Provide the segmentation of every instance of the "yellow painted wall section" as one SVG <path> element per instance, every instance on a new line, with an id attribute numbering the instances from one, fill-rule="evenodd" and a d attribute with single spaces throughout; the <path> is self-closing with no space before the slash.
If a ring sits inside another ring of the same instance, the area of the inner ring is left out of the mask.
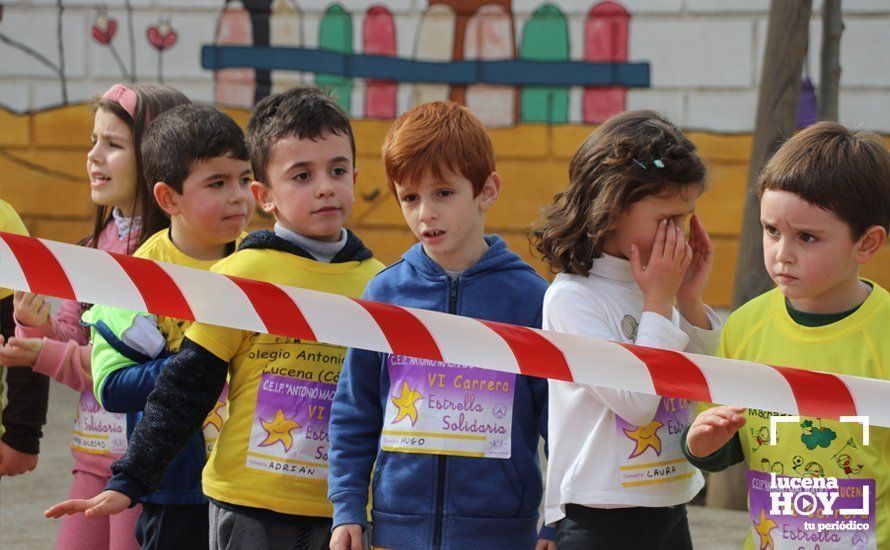
<path id="1" fill-rule="evenodd" d="M 0 109 L 0 195 L 18 210 L 32 234 L 54 240 L 76 242 L 90 231 L 93 213 L 85 171 L 85 161 L 92 124 L 90 105 L 74 105 L 21 115 Z M 531 124 L 490 130 L 497 157 L 497 169 L 503 180 L 501 199 L 487 216 L 487 230 L 501 234 L 513 250 L 530 262 L 543 275 L 550 278 L 547 266 L 532 256 L 526 232 L 542 210 L 567 183 L 568 161 L 594 127 L 579 125 L 552 126 Z M 751 135 L 725 135 L 702 132 L 689 132 L 708 166 L 708 188 L 696 206 L 717 248 L 715 264 L 706 296 L 708 302 L 716 306 L 730 306 L 751 144 Z M 356 190 L 356 204 L 350 224 L 381 260 L 391 264 L 415 241 L 403 221 L 399 207 L 387 189 L 380 152 L 390 121 L 354 121 L 359 175 Z M 885 247 L 862 273 L 890 288 L 890 246 Z M 242 109 L 224 109 L 244 128 L 250 113 Z M 251 224 L 252 228 L 271 227 L 272 219 L 258 213 Z M 884 138 L 890 148 L 890 137 Z"/>

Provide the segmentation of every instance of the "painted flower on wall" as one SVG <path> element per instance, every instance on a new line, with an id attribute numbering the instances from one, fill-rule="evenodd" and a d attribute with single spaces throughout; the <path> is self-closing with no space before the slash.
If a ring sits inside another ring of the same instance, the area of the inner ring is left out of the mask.
<path id="1" fill-rule="evenodd" d="M 108 16 L 107 12 L 104 8 L 98 10 L 92 28 L 92 35 L 94 40 L 98 43 L 108 48 L 115 62 L 120 69 L 123 77 L 131 82 L 135 82 L 135 52 L 133 49 L 132 39 L 130 46 L 130 69 L 128 70 L 114 43 L 114 39 L 118 29 L 118 24 L 117 20 Z M 128 21 L 130 21 L 131 14 L 128 12 Z"/>
<path id="2" fill-rule="evenodd" d="M 99 13 L 92 27 L 92 37 L 99 43 L 105 45 L 109 45 L 112 41 L 116 33 L 118 24 L 116 20 L 108 17 L 106 13 Z"/>
<path id="3" fill-rule="evenodd" d="M 160 52 L 164 51 L 174 46 L 178 39 L 178 33 L 171 25 L 169 20 L 161 20 L 159 24 L 148 27 L 146 34 L 148 41 L 154 48 Z"/>
<path id="4" fill-rule="evenodd" d="M 176 43 L 178 39 L 178 33 L 172 26 L 170 19 L 161 18 L 156 25 L 149 26 L 146 30 L 146 36 L 148 41 L 157 52 L 157 69 L 158 81 L 164 83 L 163 72 L 163 55 L 165 51 L 173 47 Z"/>

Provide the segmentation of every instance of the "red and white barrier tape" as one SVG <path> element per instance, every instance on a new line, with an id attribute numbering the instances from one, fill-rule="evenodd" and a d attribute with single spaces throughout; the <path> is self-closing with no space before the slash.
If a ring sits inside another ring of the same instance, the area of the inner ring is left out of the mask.
<path id="1" fill-rule="evenodd" d="M 890 427 L 890 382 L 654 349 L 355 299 L 325 293 L 233 277 L 36 238 L 0 233 L 0 286 L 89 303 L 98 303 L 229 327 L 509 372 L 697 401 L 725 403 L 797 415 L 837 418 L 844 416 L 868 416 L 871 424 Z"/>

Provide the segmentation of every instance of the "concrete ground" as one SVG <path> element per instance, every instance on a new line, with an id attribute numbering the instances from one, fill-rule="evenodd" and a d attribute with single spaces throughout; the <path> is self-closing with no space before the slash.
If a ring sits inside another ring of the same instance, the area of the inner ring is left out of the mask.
<path id="1" fill-rule="evenodd" d="M 26 475 L 0 479 L 0 547 L 4 550 L 40 550 L 53 548 L 59 525 L 58 520 L 47 520 L 42 515 L 43 510 L 67 496 L 70 482 L 70 469 L 74 461 L 68 449 L 71 426 L 77 402 L 77 393 L 55 382 L 52 386 L 48 423 L 45 428 L 40 461 L 36 470 Z M 741 549 L 746 527 L 746 514 L 741 512 L 694 507 L 690 507 L 689 512 L 692 534 L 696 548 L 715 550 Z"/>

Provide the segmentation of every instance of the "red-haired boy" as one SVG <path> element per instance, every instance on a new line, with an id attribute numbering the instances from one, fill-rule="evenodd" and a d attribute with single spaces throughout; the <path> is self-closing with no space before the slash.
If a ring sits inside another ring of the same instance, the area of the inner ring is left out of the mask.
<path id="1" fill-rule="evenodd" d="M 534 548 L 537 540 L 538 511 L 542 495 L 542 480 L 537 454 L 539 439 L 547 430 L 547 380 L 355 349 L 349 349 L 332 406 L 329 497 L 335 508 L 331 549 L 360 549 L 373 466 L 372 545 L 403 550 L 437 548 Z M 497 201 L 500 186 L 491 142 L 479 119 L 458 104 L 437 102 L 415 107 L 397 120 L 385 140 L 383 154 L 388 183 L 412 232 L 420 242 L 410 248 L 398 262 L 375 277 L 366 288 L 365 299 L 539 328 L 546 283 L 496 235 L 484 235 L 485 214 Z"/>

